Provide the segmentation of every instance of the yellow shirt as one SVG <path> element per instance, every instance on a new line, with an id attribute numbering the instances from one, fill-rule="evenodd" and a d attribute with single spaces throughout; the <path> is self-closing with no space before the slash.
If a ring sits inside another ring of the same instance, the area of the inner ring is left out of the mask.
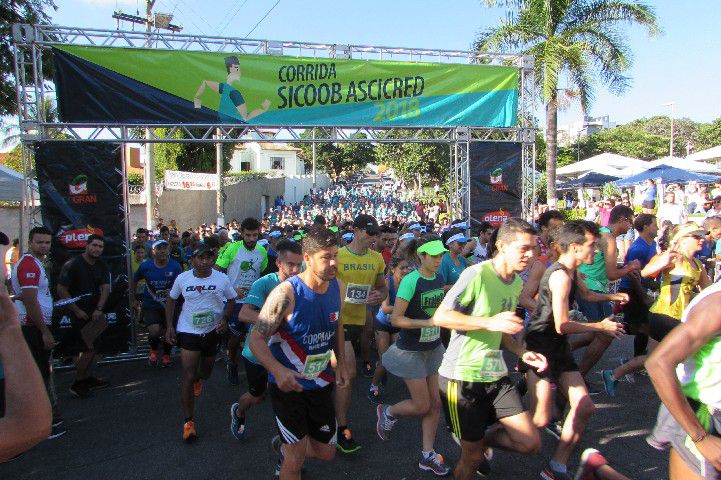
<path id="1" fill-rule="evenodd" d="M 695 259 L 691 261 L 684 259 L 682 263 L 663 275 L 663 277 L 658 298 L 648 311 L 665 315 L 681 320 L 683 311 L 690 302 L 695 294 L 695 290 L 699 283 L 703 267 L 699 261 Z"/>
<path id="2" fill-rule="evenodd" d="M 338 270 L 337 277 L 344 282 L 346 291 L 342 293 L 343 301 L 341 312 L 341 317 L 343 324 L 354 325 L 364 325 L 366 321 L 366 313 L 367 305 L 364 300 L 376 284 L 378 275 L 384 275 L 385 263 L 381 254 L 370 249 L 364 255 L 359 255 L 350 251 L 346 246 L 339 250 L 338 257 Z"/>

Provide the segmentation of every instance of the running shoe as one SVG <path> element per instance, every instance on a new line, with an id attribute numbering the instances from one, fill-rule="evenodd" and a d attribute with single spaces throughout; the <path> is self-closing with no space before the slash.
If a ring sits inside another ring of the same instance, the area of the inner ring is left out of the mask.
<path id="1" fill-rule="evenodd" d="M 602 466 L 607 464 L 607 460 L 602 456 L 598 450 L 591 448 L 587 448 L 582 454 L 579 468 L 573 480 L 595 480 L 595 471 Z"/>
<path id="2" fill-rule="evenodd" d="M 353 438 L 350 429 L 346 428 L 338 432 L 337 447 L 341 452 L 346 454 L 353 453 L 361 449 L 361 445 L 358 444 Z"/>
<path id="3" fill-rule="evenodd" d="M 71 394 L 81 399 L 85 399 L 93 396 L 93 395 L 90 389 L 84 382 L 80 382 L 76 381 L 71 386 L 69 390 Z"/>
<path id="4" fill-rule="evenodd" d="M 422 454 L 420 459 L 418 465 L 421 470 L 430 471 L 438 476 L 445 476 L 449 474 L 451 470 L 444 462 L 443 456 L 433 451 L 430 456 L 426 457 L 426 456 Z"/>
<path id="5" fill-rule="evenodd" d="M 90 376 L 81 381 L 91 390 L 98 390 L 103 389 L 109 387 L 110 383 L 104 380 L 97 378 L 93 376 Z"/>
<path id="6" fill-rule="evenodd" d="M 363 362 L 362 369 L 362 375 L 366 378 L 373 378 L 373 376 L 375 372 L 375 366 L 370 362 Z"/>
<path id="7" fill-rule="evenodd" d="M 558 440 L 560 440 L 561 435 L 562 431 L 562 426 L 561 422 L 557 421 L 556 422 L 552 422 L 544 428 L 544 431 Z"/>
<path id="8" fill-rule="evenodd" d="M 239 441 L 243 439 L 245 435 L 245 419 L 243 416 L 242 418 L 237 415 L 237 411 L 239 407 L 239 403 L 234 403 L 231 407 L 230 411 L 231 421 L 231 432 L 234 437 Z"/>
<path id="9" fill-rule="evenodd" d="M 202 391 L 202 380 L 198 380 L 194 382 L 193 387 L 194 395 L 195 397 L 199 397 L 201 395 Z"/>
<path id="10" fill-rule="evenodd" d="M 53 439 L 58 438 L 66 434 L 67 432 L 66 428 L 65 427 L 61 422 L 59 425 L 55 425 L 55 424 L 52 426 L 51 431 L 48 437 L 48 439 Z"/>
<path id="11" fill-rule="evenodd" d="M 367 394 L 367 395 L 369 399 L 372 404 L 378 405 L 382 403 L 382 396 L 379 387 L 372 385 L 371 385 Z"/>
<path id="12" fill-rule="evenodd" d="M 377 415 L 377 433 L 381 440 L 389 440 L 391 431 L 397 420 L 390 417 L 387 412 L 388 406 L 383 404 L 379 404 L 376 409 Z"/>
<path id="13" fill-rule="evenodd" d="M 278 460 L 275 469 L 274 474 L 274 478 L 277 479 L 281 476 L 280 475 L 283 459 L 282 447 L 282 443 L 279 434 L 272 438 L 271 444 L 272 448 L 278 457 Z"/>
<path id="14" fill-rule="evenodd" d="M 604 390 L 599 386 L 597 384 L 586 381 L 586 385 L 587 391 L 590 396 L 596 396 L 601 394 Z"/>
<path id="15" fill-rule="evenodd" d="M 624 374 L 624 380 L 629 383 L 635 383 L 636 379 L 634 373 Z M 620 358 L 619 361 L 619 366 L 621 366 L 628 362 L 630 360 L 627 358 Z"/>
<path id="16" fill-rule="evenodd" d="M 166 368 L 171 366 L 172 364 L 172 359 L 170 355 L 166 354 L 165 353 L 162 357 L 161 363 L 162 367 Z"/>
<path id="17" fill-rule="evenodd" d="M 152 367 L 157 366 L 158 362 L 158 351 L 156 350 L 152 350 L 149 352 L 148 361 L 148 365 Z"/>
<path id="18" fill-rule="evenodd" d="M 484 457 L 476 472 L 479 475 L 484 476 L 488 476 L 491 472 L 491 467 L 490 462 L 493 458 L 494 452 L 492 448 L 486 448 L 484 451 Z"/>
<path id="19" fill-rule="evenodd" d="M 611 397 L 616 397 L 616 388 L 618 384 L 618 380 L 614 379 L 612 370 L 602 370 L 600 373 L 606 393 Z"/>
<path id="20" fill-rule="evenodd" d="M 541 471 L 540 476 L 543 480 L 573 480 L 568 474 L 563 472 L 559 472 L 555 470 L 549 465 Z"/>
<path id="21" fill-rule="evenodd" d="M 188 443 L 192 442 L 196 440 L 197 436 L 193 420 L 188 420 L 190 421 L 185 422 L 183 428 L 183 433 L 182 437 L 184 442 Z"/>
<path id="22" fill-rule="evenodd" d="M 236 362 L 228 360 L 226 364 L 227 378 L 230 384 L 235 385 L 239 385 L 238 366 Z"/>

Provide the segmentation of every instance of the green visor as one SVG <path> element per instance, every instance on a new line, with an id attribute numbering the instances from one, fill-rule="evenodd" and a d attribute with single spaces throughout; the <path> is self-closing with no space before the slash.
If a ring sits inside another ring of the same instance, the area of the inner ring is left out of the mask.
<path id="1" fill-rule="evenodd" d="M 416 249 L 417 253 L 425 253 L 434 256 L 439 255 L 448 251 L 440 240 L 435 240 L 424 244 Z"/>

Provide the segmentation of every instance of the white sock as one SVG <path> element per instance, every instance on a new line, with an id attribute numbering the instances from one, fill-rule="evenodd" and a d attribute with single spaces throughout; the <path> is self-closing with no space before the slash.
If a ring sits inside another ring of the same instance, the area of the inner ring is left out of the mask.
<path id="1" fill-rule="evenodd" d="M 425 459 L 429 459 L 433 457 L 435 453 L 433 449 L 430 451 L 422 451 L 422 454 Z"/>

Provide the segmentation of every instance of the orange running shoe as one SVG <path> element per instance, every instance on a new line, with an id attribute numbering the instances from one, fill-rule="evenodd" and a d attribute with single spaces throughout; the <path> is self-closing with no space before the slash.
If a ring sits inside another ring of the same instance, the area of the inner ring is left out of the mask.
<path id="1" fill-rule="evenodd" d="M 170 355 L 164 354 L 162 357 L 161 363 L 162 367 L 168 367 L 172 365 L 172 360 Z"/>
<path id="2" fill-rule="evenodd" d="M 156 350 L 151 350 L 149 354 L 148 361 L 149 366 L 157 366 L 158 360 L 158 351 Z"/>
<path id="3" fill-rule="evenodd" d="M 194 387 L 194 393 L 195 397 L 199 397 L 201 395 L 202 391 L 202 380 L 196 380 L 198 381 L 194 382 L 193 389 Z"/>
<path id="4" fill-rule="evenodd" d="M 193 441 L 198 437 L 195 430 L 194 421 L 190 420 L 184 423 L 183 430 L 183 441 L 188 443 Z"/>

